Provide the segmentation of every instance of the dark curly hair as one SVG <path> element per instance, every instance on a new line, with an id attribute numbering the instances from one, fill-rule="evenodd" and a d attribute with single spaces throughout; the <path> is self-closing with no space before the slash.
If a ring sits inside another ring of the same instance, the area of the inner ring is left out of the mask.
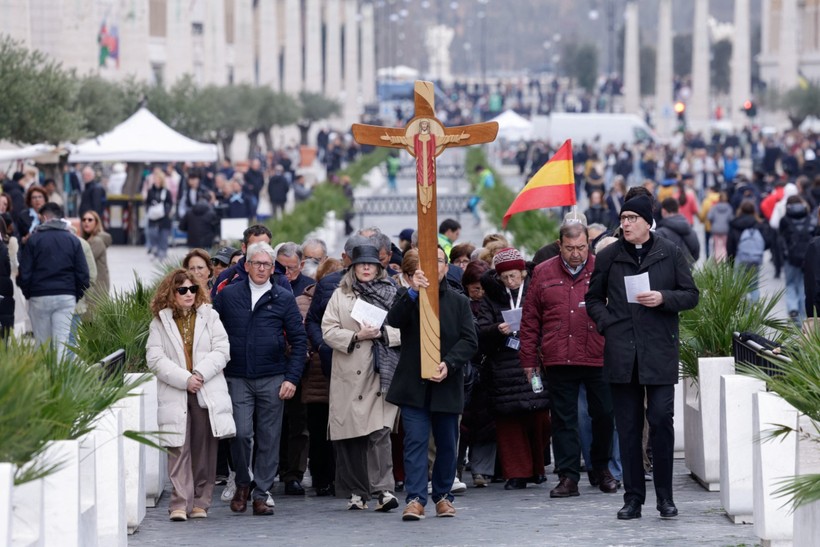
<path id="1" fill-rule="evenodd" d="M 159 284 L 154 297 L 151 302 L 151 309 L 154 317 L 158 317 L 161 310 L 168 308 L 175 312 L 180 311 L 176 303 L 175 290 L 183 284 L 186 279 L 190 281 L 194 286 L 198 286 L 193 276 L 186 270 L 181 268 L 173 270 L 166 275 Z M 195 293 L 194 310 L 201 305 L 209 302 L 207 291 L 201 288 Z"/>

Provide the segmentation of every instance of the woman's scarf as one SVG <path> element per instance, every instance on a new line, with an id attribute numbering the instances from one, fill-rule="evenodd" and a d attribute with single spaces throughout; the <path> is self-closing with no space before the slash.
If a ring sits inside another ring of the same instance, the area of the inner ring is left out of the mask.
<path id="1" fill-rule="evenodd" d="M 388 390 L 398 364 L 400 351 L 397 347 L 390 347 L 382 325 L 382 337 L 372 340 L 372 352 L 374 369 L 380 376 L 380 387 L 384 394 Z M 355 295 L 368 303 L 389 312 L 398 288 L 393 283 L 386 279 L 379 280 L 363 283 L 354 278 L 352 288 Z"/>

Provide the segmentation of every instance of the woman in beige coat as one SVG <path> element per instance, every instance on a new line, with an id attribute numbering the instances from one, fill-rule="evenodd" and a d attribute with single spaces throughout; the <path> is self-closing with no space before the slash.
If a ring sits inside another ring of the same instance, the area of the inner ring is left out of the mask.
<path id="1" fill-rule="evenodd" d="M 229 357 L 228 336 L 217 314 L 208 303 L 208 292 L 197 285 L 192 275 L 182 268 L 169 273 L 160 283 L 151 305 L 154 318 L 150 326 L 147 347 L 147 365 L 158 378 L 158 421 L 161 445 L 168 447 L 168 471 L 173 487 L 169 508 L 171 521 L 184 521 L 190 518 L 205 518 L 212 501 L 216 469 L 217 439 L 235 436 L 231 402 L 223 372 Z"/>
<path id="2" fill-rule="evenodd" d="M 348 509 L 367 509 L 366 501 L 372 496 L 378 498 L 377 511 L 386 512 L 399 506 L 394 494 L 390 434 L 398 413 L 397 407 L 385 401 L 386 387 L 398 361 L 399 331 L 386 325 L 376 326 L 361 324 L 350 316 L 355 304 L 360 300 L 387 311 L 392 303 L 396 290 L 380 263 L 378 250 L 369 244 L 353 248 L 351 265 L 331 297 L 322 321 L 323 339 L 333 350 L 329 398 L 329 435 L 336 450 L 336 471 L 335 488 L 337 497 L 349 498 Z"/>

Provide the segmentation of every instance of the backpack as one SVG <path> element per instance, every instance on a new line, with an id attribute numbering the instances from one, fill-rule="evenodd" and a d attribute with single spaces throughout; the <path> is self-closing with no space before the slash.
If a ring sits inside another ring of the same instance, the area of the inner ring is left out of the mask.
<path id="1" fill-rule="evenodd" d="M 800 220 L 793 220 L 790 234 L 786 241 L 786 255 L 789 263 L 797 267 L 802 267 L 805 261 L 805 258 L 809 243 L 813 237 L 816 226 L 815 220 L 812 216 L 808 216 Z"/>
<path id="2" fill-rule="evenodd" d="M 762 264 L 765 247 L 765 241 L 761 232 L 757 227 L 754 226 L 743 230 L 741 234 L 737 249 L 735 260 L 737 263 L 758 265 Z"/>

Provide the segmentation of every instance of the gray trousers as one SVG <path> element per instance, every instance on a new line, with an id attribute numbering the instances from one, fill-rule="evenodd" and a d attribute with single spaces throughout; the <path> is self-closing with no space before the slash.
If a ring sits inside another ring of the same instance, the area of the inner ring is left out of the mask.
<path id="1" fill-rule="evenodd" d="M 251 480 L 250 468 L 253 462 L 253 480 L 256 485 L 252 495 L 253 499 L 266 499 L 266 491 L 272 489 L 279 463 L 279 454 L 284 401 L 279 398 L 279 392 L 284 379 L 284 374 L 254 379 L 226 377 L 233 406 L 233 415 L 236 426 L 236 436 L 231 443 L 231 455 L 236 474 L 236 487 L 250 486 Z M 256 459 L 252 462 L 252 444 L 256 444 Z M 256 436 L 254 439 L 254 414 L 255 410 L 258 422 L 256 426 Z"/>
<path id="2" fill-rule="evenodd" d="M 393 492 L 395 487 L 393 475 L 390 434 L 390 429 L 386 427 L 364 436 L 333 441 L 336 454 L 336 477 L 335 482 L 336 496 L 340 498 L 349 498 L 351 494 L 359 495 L 366 501 L 385 491 Z"/>
<path id="3" fill-rule="evenodd" d="M 169 475 L 173 488 L 169 505 L 169 512 L 175 510 L 184 510 L 189 515 L 193 508 L 209 509 L 215 484 L 217 441 L 212 435 L 208 409 L 199 408 L 196 394 L 187 393 L 187 422 L 184 446 L 168 448 L 168 465 Z"/>

